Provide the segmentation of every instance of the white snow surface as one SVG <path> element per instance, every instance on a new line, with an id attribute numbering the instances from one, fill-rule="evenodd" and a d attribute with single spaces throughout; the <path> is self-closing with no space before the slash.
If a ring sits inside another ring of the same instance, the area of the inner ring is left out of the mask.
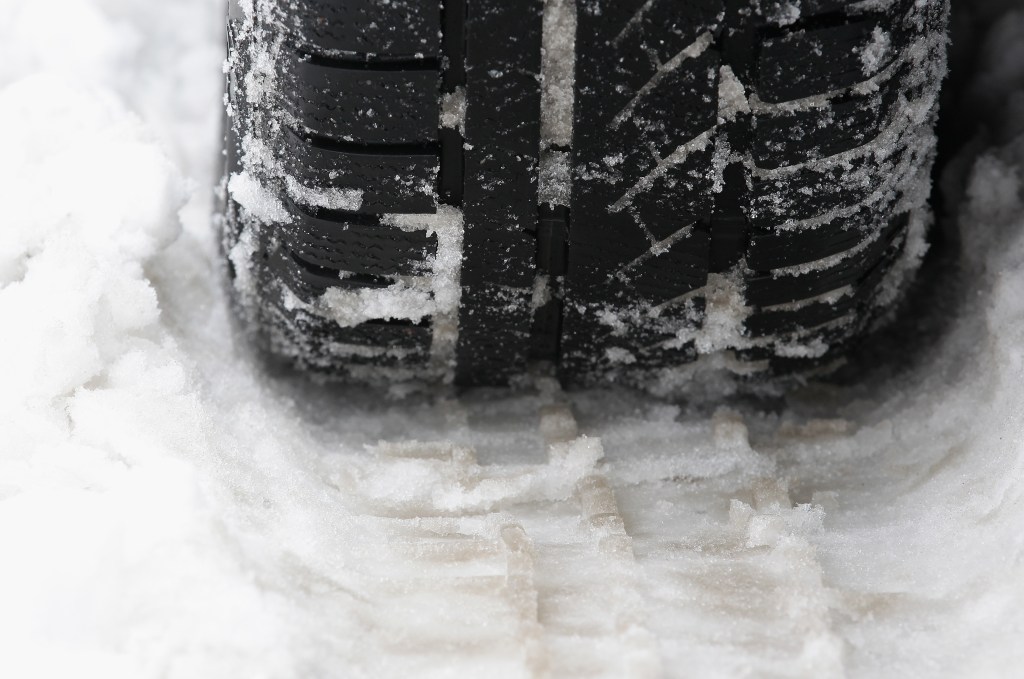
<path id="1" fill-rule="evenodd" d="M 611 676 L 975 677 L 1019 675 L 1024 653 L 1024 208 L 1024 71 L 1007 55 L 1024 43 L 1024 12 L 1003 1 L 981 6 L 1009 8 L 992 30 L 975 78 L 990 130 L 958 164 L 967 183 L 953 225 L 963 242 L 957 273 L 940 278 L 946 326 L 894 368 L 867 371 L 857 386 L 810 386 L 776 402 L 671 403 L 615 389 L 565 394 L 543 379 L 519 392 L 419 395 L 398 401 L 365 389 L 324 388 L 264 370 L 232 328 L 211 221 L 220 125 L 223 8 L 215 0 L 0 0 L 0 122 L 8 132 L 0 158 L 0 324 L 0 677 L 204 678 L 253 677 Z"/>

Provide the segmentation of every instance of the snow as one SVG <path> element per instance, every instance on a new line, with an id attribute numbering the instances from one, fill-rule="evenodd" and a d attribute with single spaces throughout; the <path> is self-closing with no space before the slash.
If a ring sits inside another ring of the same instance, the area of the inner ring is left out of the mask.
<path id="1" fill-rule="evenodd" d="M 884 65 L 890 49 L 891 41 L 889 34 L 876 26 L 872 34 L 872 41 L 863 50 L 861 54 L 861 60 L 864 75 L 868 77 L 872 76 Z"/>
<path id="2" fill-rule="evenodd" d="M 570 153 L 565 151 L 547 150 L 541 152 L 538 174 L 538 202 L 554 206 L 568 206 L 571 195 L 571 182 Z"/>
<path id="3" fill-rule="evenodd" d="M 799 2 L 780 2 L 770 8 L 765 17 L 771 22 L 781 26 L 785 26 L 790 25 L 798 21 L 801 15 Z"/>
<path id="4" fill-rule="evenodd" d="M 709 274 L 707 287 L 705 316 L 704 323 L 695 333 L 695 343 L 700 354 L 709 354 L 743 345 L 748 341 L 743 338 L 743 323 L 750 310 L 744 303 L 739 276 L 734 272 L 726 274 Z"/>
<path id="5" fill-rule="evenodd" d="M 567 0 L 545 0 L 542 29 L 541 78 L 540 154 L 538 176 L 538 202 L 552 206 L 569 206 L 572 180 L 568 149 L 572 139 L 574 105 L 576 4 Z"/>
<path id="6" fill-rule="evenodd" d="M 575 66 L 576 5 L 568 0 L 545 0 L 544 7 L 542 38 L 541 73 L 542 86 L 541 93 L 541 139 L 545 147 L 556 146 L 567 147 L 571 144 L 573 119 Z"/>
<path id="7" fill-rule="evenodd" d="M 289 176 L 285 178 L 285 186 L 289 196 L 307 206 L 325 208 L 331 210 L 356 211 L 361 207 L 363 199 L 363 192 L 358 189 L 313 189 L 300 184 L 294 177 Z"/>
<path id="8" fill-rule="evenodd" d="M 229 194 L 247 213 L 260 222 L 268 224 L 276 222 L 290 223 L 293 219 L 282 202 L 257 179 L 247 172 L 234 173 L 228 178 L 227 189 Z"/>
<path id="9" fill-rule="evenodd" d="M 451 93 L 443 94 L 442 101 L 440 123 L 443 128 L 457 130 L 464 135 L 465 129 L 466 103 L 466 93 L 464 87 L 458 87 Z"/>
<path id="10" fill-rule="evenodd" d="M 570 676 L 1013 676 L 1024 659 L 1019 640 L 1024 627 L 1024 393 L 1024 143 L 1022 62 L 1003 56 L 1024 41 L 1024 13 L 1003 2 L 978 3 L 979 27 L 998 10 L 962 108 L 988 127 L 957 164 L 966 183 L 942 227 L 961 243 L 945 268 L 924 276 L 911 320 L 893 327 L 850 381 L 806 387 L 772 399 L 707 402 L 694 387 L 690 401 L 672 402 L 617 389 L 563 393 L 548 379 L 520 391 L 422 394 L 399 400 L 365 388 L 324 387 L 265 368 L 233 330 L 211 218 L 218 169 L 223 15 L 215 0 L 142 3 L 125 0 L 6 0 L 0 7 L 0 121 L 9 132 L 1 159 L 0 274 L 0 677 L 77 677 Z"/>
<path id="11" fill-rule="evenodd" d="M 738 79 L 730 66 L 724 64 L 720 69 L 720 77 L 718 95 L 720 118 L 719 124 L 736 119 L 737 115 L 750 112 L 750 107 L 743 84 Z"/>

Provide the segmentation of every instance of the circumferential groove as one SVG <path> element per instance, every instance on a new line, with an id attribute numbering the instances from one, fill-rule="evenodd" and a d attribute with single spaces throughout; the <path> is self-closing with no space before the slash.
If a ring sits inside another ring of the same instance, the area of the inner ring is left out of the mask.
<path id="1" fill-rule="evenodd" d="M 350 273 L 328 267 L 321 266 L 308 261 L 292 250 L 289 254 L 294 262 L 309 274 L 330 280 L 333 286 L 340 287 L 352 287 L 385 288 L 390 286 L 394 282 L 390 277 L 370 274 L 360 274 Z"/>
<path id="2" fill-rule="evenodd" d="M 438 142 L 413 143 L 369 143 L 340 140 L 303 130 L 289 128 L 289 132 L 302 141 L 320 149 L 350 155 L 363 155 L 376 156 L 387 155 L 402 156 L 437 155 L 440 151 Z"/>
<path id="3" fill-rule="evenodd" d="M 457 87 L 465 85 L 466 81 L 465 58 L 465 21 L 466 11 L 465 0 L 442 0 L 441 8 L 443 32 L 442 39 L 442 88 L 445 93 L 453 93 Z"/>
<path id="4" fill-rule="evenodd" d="M 428 328 L 432 325 L 429 317 L 424 317 L 416 321 L 411 319 L 401 318 L 375 319 L 364 321 L 361 325 L 369 326 L 395 328 Z"/>
<path id="5" fill-rule="evenodd" d="M 442 57 L 441 88 L 439 94 L 439 107 L 443 107 L 444 96 L 453 95 L 458 88 L 466 84 L 465 53 L 465 0 L 443 0 L 441 7 L 443 32 L 442 39 Z M 465 181 L 464 146 L 463 132 L 451 127 L 442 127 L 438 133 L 439 147 L 438 198 L 444 204 L 457 207 L 462 207 Z"/>
<path id="6" fill-rule="evenodd" d="M 285 201 L 286 206 L 291 211 L 305 217 L 316 220 L 336 222 L 340 224 L 363 226 L 378 226 L 381 222 L 379 215 L 362 213 L 319 207 L 308 206 L 298 203 L 286 196 Z"/>

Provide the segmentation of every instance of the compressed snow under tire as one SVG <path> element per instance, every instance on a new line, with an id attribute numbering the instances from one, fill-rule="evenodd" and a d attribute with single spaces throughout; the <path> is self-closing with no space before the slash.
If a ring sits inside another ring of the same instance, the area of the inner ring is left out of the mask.
<path id="1" fill-rule="evenodd" d="M 739 375 L 805 373 L 834 365 L 892 306 L 923 253 L 938 89 L 945 70 L 947 3 L 943 0 L 690 0 L 531 0 L 514 4 L 503 0 L 247 0 L 233 4 L 229 24 L 229 102 L 224 242 L 242 312 L 272 352 L 329 377 L 504 384 L 525 372 L 532 361 L 550 361 L 568 384 L 680 382 L 706 356 Z"/>

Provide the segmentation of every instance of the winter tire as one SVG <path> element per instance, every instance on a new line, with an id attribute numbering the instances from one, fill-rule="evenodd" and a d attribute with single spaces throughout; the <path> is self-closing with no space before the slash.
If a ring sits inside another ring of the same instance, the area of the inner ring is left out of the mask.
<path id="1" fill-rule="evenodd" d="M 327 377 L 375 381 L 442 381 L 470 385 L 507 383 L 536 363 L 553 364 L 566 382 L 682 386 L 704 367 L 745 377 L 809 373 L 833 368 L 860 338 L 890 314 L 925 251 L 937 94 L 945 70 L 946 0 L 416 0 L 236 0 L 229 17 L 228 106 L 223 241 L 240 313 L 271 353 Z"/>

